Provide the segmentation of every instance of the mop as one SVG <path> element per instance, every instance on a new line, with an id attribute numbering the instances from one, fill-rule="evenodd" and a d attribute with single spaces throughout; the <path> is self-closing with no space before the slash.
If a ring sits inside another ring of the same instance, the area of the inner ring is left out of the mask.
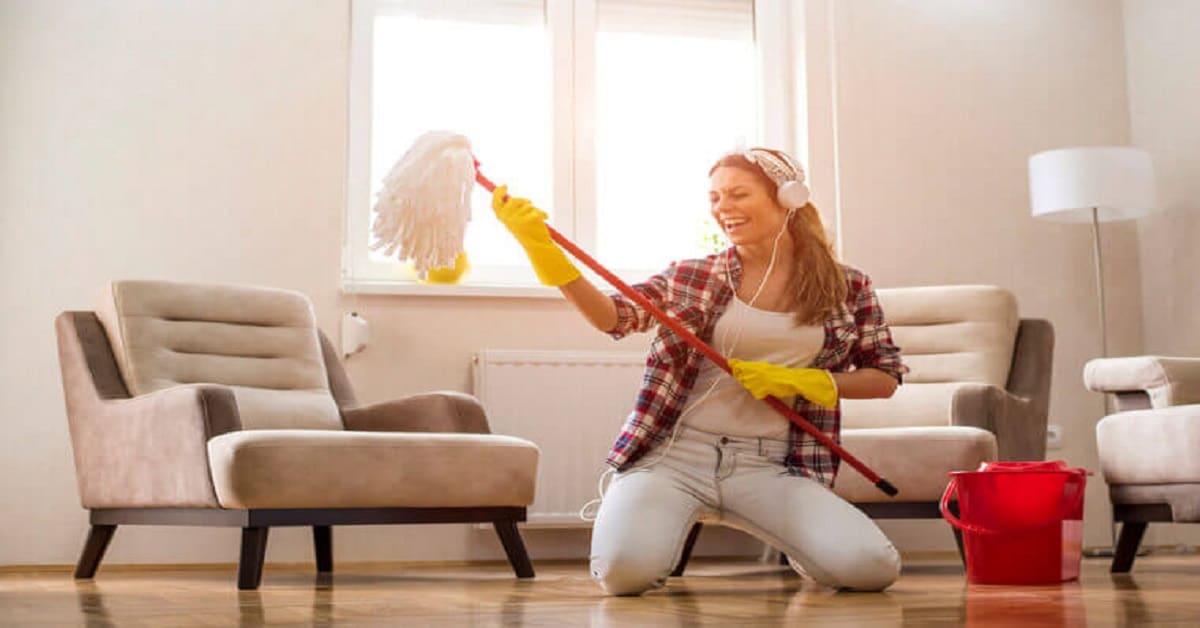
<path id="1" fill-rule="evenodd" d="M 470 217 L 470 197 L 472 180 L 491 193 L 497 186 L 480 171 L 466 137 L 446 131 L 431 131 L 420 136 L 389 172 L 376 200 L 372 249 L 412 261 L 418 272 L 452 264 L 457 253 L 462 250 L 464 233 Z M 729 363 L 722 355 L 603 266 L 551 226 L 547 225 L 551 237 L 557 244 L 727 373 L 733 373 Z M 887 495 L 896 496 L 899 490 L 773 395 L 762 400 L 846 462 Z"/>

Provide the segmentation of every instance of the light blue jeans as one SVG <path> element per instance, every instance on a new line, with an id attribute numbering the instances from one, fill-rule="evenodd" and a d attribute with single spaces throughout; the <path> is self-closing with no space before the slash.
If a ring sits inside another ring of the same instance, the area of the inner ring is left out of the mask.
<path id="1" fill-rule="evenodd" d="M 893 545 L 870 518 L 828 489 L 809 478 L 788 474 L 783 462 L 788 450 L 786 442 L 711 434 L 683 426 L 663 456 L 663 444 L 648 453 L 631 468 L 615 475 L 604 496 L 593 529 L 590 566 L 592 576 L 610 595 L 635 595 L 662 585 L 679 560 L 687 534 L 696 521 L 716 522 L 744 530 L 788 555 L 793 565 L 827 587 L 876 592 L 890 586 L 900 574 L 900 557 Z"/>

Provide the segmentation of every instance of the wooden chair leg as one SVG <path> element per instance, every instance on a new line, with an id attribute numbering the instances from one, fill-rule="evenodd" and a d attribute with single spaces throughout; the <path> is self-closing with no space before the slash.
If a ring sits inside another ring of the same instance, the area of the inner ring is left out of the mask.
<path id="1" fill-rule="evenodd" d="M 331 573 L 333 569 L 332 534 L 332 527 L 327 525 L 322 526 L 312 526 L 316 566 L 318 573 Z"/>
<path id="2" fill-rule="evenodd" d="M 682 576 L 692 553 L 693 549 L 703 525 L 702 523 L 695 523 L 692 527 L 684 544 L 679 561 L 675 569 L 670 575 L 674 577 Z"/>
<path id="3" fill-rule="evenodd" d="M 509 520 L 493 521 L 493 526 L 501 541 L 509 561 L 517 577 L 522 578 L 533 578 L 535 573 L 515 521 Z"/>
<path id="4" fill-rule="evenodd" d="M 1148 523 L 1143 521 L 1126 521 L 1122 523 L 1120 534 L 1114 552 L 1110 573 L 1126 573 L 1130 571 Z"/>
<path id="5" fill-rule="evenodd" d="M 238 589 L 243 590 L 253 590 L 258 588 L 261 580 L 269 529 L 265 527 L 243 527 L 241 550 L 238 575 Z"/>
<path id="6" fill-rule="evenodd" d="M 75 579 L 89 579 L 93 577 L 108 547 L 117 527 L 116 525 L 92 525 L 85 543 L 84 548 L 78 561 L 74 575 Z"/>

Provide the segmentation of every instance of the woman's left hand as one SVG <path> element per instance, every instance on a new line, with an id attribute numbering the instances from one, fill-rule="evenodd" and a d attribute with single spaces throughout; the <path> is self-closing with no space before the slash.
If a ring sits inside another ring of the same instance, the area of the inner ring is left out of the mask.
<path id="1" fill-rule="evenodd" d="M 769 395 L 779 397 L 799 395 L 816 404 L 826 408 L 836 407 L 838 400 L 838 392 L 836 383 L 830 372 L 822 369 L 804 368 L 790 368 L 765 362 L 731 359 L 727 360 L 732 370 L 733 377 L 749 391 L 756 399 L 762 399 Z"/>

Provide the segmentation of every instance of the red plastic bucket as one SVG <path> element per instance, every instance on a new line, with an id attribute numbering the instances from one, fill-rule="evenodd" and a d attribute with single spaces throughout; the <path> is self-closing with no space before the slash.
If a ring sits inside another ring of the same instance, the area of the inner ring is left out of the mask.
<path id="1" fill-rule="evenodd" d="M 1087 470 L 1070 468 L 1062 461 L 1044 462 L 995 462 L 982 464 L 978 471 L 954 471 L 940 502 L 942 515 L 952 525 L 962 531 L 968 582 L 983 584 L 1038 584 L 1055 583 L 1078 579 L 1082 546 L 1082 519 Z M 957 492 L 959 514 L 957 518 L 949 509 L 949 503 Z"/>

